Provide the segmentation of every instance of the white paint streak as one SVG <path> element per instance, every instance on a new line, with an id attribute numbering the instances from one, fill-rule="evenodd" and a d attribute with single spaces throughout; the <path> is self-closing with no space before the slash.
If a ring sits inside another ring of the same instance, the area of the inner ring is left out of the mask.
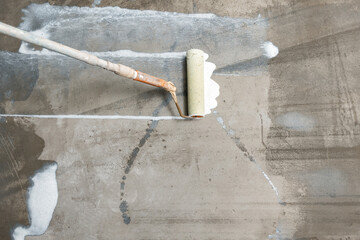
<path id="1" fill-rule="evenodd" d="M 186 56 L 186 52 L 172 52 L 154 53 L 150 53 L 136 52 L 129 50 L 117 50 L 119 51 L 103 52 L 91 52 L 94 54 L 100 57 L 124 57 L 143 58 L 185 58 Z"/>
<path id="2" fill-rule="evenodd" d="M 261 167 L 253 157 L 252 156 L 251 160 L 256 166 L 270 185 L 272 189 L 275 193 L 278 201 L 278 203 L 283 204 L 283 202 L 280 198 L 280 196 L 276 187 L 273 183 L 269 177 L 263 170 Z M 220 116 L 219 116 L 216 118 L 218 123 L 219 123 L 229 136 L 235 136 L 236 132 L 230 128 L 226 126 L 226 125 L 222 117 Z M 247 150 L 241 150 L 244 151 L 247 155 L 251 155 L 250 154 Z M 212 112 L 216 115 L 219 113 L 216 111 Z"/>
<path id="3" fill-rule="evenodd" d="M 30 220 L 30 226 L 19 226 L 14 229 L 12 236 L 14 240 L 23 240 L 25 236 L 32 235 L 42 235 L 47 229 L 52 218 L 53 213 L 55 208 L 57 204 L 58 196 L 58 191 L 56 179 L 56 174 L 57 164 L 53 163 L 44 167 L 31 178 L 32 184 L 29 188 L 27 194 L 27 206 L 29 214 Z"/>
<path id="4" fill-rule="evenodd" d="M 114 120 L 119 119 L 136 120 L 184 120 L 184 118 L 175 116 L 142 116 L 120 115 L 37 115 L 15 114 L 0 114 L 0 117 L 15 117 L 32 118 L 53 119 L 93 119 Z"/>
<path id="5" fill-rule="evenodd" d="M 204 60 L 204 95 L 205 101 L 204 99 L 205 115 L 210 114 L 212 109 L 216 108 L 217 104 L 216 98 L 219 96 L 220 92 L 220 87 L 211 77 L 213 73 L 217 66 L 213 63 L 205 61 L 208 59 L 209 55 L 205 53 Z"/>
<path id="6" fill-rule="evenodd" d="M 278 202 L 278 203 L 283 204 L 283 202 L 280 198 L 280 196 L 276 187 L 273 183 L 269 177 L 263 170 L 259 164 L 257 163 L 255 159 L 252 161 L 254 162 L 256 166 L 263 175 L 270 185 L 272 189 L 276 195 Z"/>
<path id="7" fill-rule="evenodd" d="M 277 56 L 279 52 L 278 46 L 277 48 L 272 42 L 266 41 L 268 42 L 263 43 L 261 46 L 261 47 L 264 51 L 263 55 L 268 58 L 273 58 Z"/>
<path id="8" fill-rule="evenodd" d="M 279 194 L 277 189 L 266 173 L 258 166 L 264 176 L 268 181 L 272 188 L 276 194 L 279 199 Z"/>

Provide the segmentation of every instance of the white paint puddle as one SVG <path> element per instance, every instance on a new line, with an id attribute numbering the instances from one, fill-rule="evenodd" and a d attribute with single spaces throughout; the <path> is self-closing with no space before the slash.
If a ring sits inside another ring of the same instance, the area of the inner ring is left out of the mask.
<path id="1" fill-rule="evenodd" d="M 53 213 L 55 208 L 57 204 L 58 196 L 58 190 L 57 186 L 56 177 L 57 164 L 53 163 L 45 166 L 36 173 L 31 178 L 32 185 L 28 188 L 27 195 L 27 206 L 29 214 L 30 226 L 17 226 L 14 230 L 12 236 L 13 240 L 23 240 L 27 236 L 42 235 L 47 229 L 52 218 Z"/>

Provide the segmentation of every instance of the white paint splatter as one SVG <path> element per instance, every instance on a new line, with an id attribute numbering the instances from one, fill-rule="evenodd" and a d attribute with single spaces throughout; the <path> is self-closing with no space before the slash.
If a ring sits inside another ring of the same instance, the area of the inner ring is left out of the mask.
<path id="1" fill-rule="evenodd" d="M 205 100 L 204 103 L 205 111 L 205 115 L 211 113 L 211 109 L 212 109 L 216 108 L 217 104 L 216 98 L 219 96 L 220 92 L 220 87 L 215 81 L 211 79 L 211 77 L 215 69 L 216 69 L 216 65 L 213 63 L 205 61 L 208 59 L 209 55 L 205 53 L 204 60 L 204 96 Z"/>
<path id="2" fill-rule="evenodd" d="M 313 119 L 310 117 L 298 112 L 289 112 L 276 117 L 275 121 L 277 124 L 296 131 L 303 131 L 308 132 L 312 130 L 315 124 Z"/>
<path id="3" fill-rule="evenodd" d="M 268 239 L 282 240 L 284 238 L 282 238 L 280 230 L 277 228 L 276 229 L 276 233 L 274 234 L 268 235 Z"/>
<path id="4" fill-rule="evenodd" d="M 218 117 L 216 118 L 218 122 L 222 127 L 224 129 L 226 129 L 226 127 L 224 123 L 224 119 L 223 121 L 222 117 Z M 214 113 L 216 114 L 215 111 Z"/>
<path id="5" fill-rule="evenodd" d="M 57 203 L 58 197 L 58 191 L 56 179 L 56 174 L 57 164 L 53 163 L 45 166 L 31 178 L 32 186 L 29 187 L 27 194 L 27 206 L 29 214 L 30 222 L 30 226 L 19 226 L 14 229 L 12 236 L 14 240 L 23 240 L 25 236 L 32 235 L 42 235 L 47 229 L 52 218 L 53 213 Z"/>
<path id="6" fill-rule="evenodd" d="M 0 117 L 16 117 L 31 118 L 52 119 L 94 119 L 113 120 L 119 119 L 138 120 L 184 120 L 184 118 L 175 116 L 142 116 L 120 115 L 37 115 L 15 114 L 0 114 Z"/>
<path id="7" fill-rule="evenodd" d="M 277 56 L 279 52 L 278 46 L 277 48 L 272 42 L 266 41 L 268 42 L 263 43 L 261 46 L 261 47 L 264 51 L 263 55 L 268 58 L 273 58 Z"/>
<path id="8" fill-rule="evenodd" d="M 96 7 L 97 5 L 101 4 L 101 0 L 94 0 L 94 3 L 93 1 L 92 7 Z"/>

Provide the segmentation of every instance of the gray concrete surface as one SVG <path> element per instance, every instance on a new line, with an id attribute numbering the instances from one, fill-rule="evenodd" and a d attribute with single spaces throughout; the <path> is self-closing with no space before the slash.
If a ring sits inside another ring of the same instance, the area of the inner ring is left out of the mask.
<path id="1" fill-rule="evenodd" d="M 0 198 L 0 239 L 9 239 L 9 232 L 15 224 L 29 224 L 25 198 L 30 176 L 45 163 L 56 161 L 58 165 L 57 176 L 59 199 L 50 226 L 44 235 L 29 239 L 360 239 L 359 192 L 359 86 L 359 30 L 360 18 L 358 1 L 221 1 L 173 1 L 167 4 L 163 1 L 102 1 L 98 6 L 118 6 L 136 9 L 166 10 L 187 13 L 213 13 L 230 18 L 231 27 L 246 18 L 253 23 L 260 17 L 262 25 L 242 25 L 234 31 L 224 22 L 215 26 L 210 35 L 203 31 L 199 38 L 191 38 L 191 29 L 184 34 L 210 53 L 210 60 L 219 66 L 213 77 L 221 86 L 216 112 L 199 121 L 172 120 L 168 121 L 6 118 L 1 119 Z M 176 111 L 168 96 L 161 91 L 144 85 L 118 78 L 112 74 L 60 56 L 34 55 L 0 52 L 1 111 L 5 113 L 44 114 L 68 114 L 175 115 Z M 149 39 L 150 45 L 145 41 L 136 42 L 133 35 L 127 34 L 128 42 L 116 42 L 108 49 L 100 49 L 97 41 L 115 39 L 113 31 L 91 38 L 74 36 L 77 25 L 83 26 L 82 36 L 86 36 L 91 26 L 76 24 L 52 29 L 52 37 L 56 36 L 59 42 L 65 30 L 70 32 L 63 42 L 90 51 L 111 51 L 123 49 L 151 52 L 182 51 L 192 45 L 191 40 L 171 48 L 176 40 L 167 34 L 162 35 L 163 44 L 156 44 L 158 37 L 145 35 L 139 39 Z M 182 58 L 151 59 L 111 56 L 110 60 L 127 62 L 173 80 L 180 88 L 184 88 L 184 62 Z M 21 21 L 18 12 L 30 1 L 22 1 L 17 6 L 9 1 L 4 1 L 0 19 L 18 25 Z M 273 42 L 280 50 L 279 55 L 271 60 L 262 59 L 252 43 L 254 39 Z M 21 43 L 0 37 L 0 50 L 16 51 Z M 65 1 L 65 5 L 91 5 L 92 1 L 87 2 Z M 112 25 L 100 22 L 101 28 L 94 24 L 94 29 L 105 30 Z M 219 55 L 221 49 L 228 54 Z"/>

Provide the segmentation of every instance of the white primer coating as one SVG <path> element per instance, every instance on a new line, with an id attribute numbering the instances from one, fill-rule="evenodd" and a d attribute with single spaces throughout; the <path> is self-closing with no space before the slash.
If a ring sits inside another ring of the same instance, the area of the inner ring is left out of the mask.
<path id="1" fill-rule="evenodd" d="M 261 47 L 264 51 L 263 55 L 268 58 L 270 59 L 276 57 L 278 55 L 279 51 L 278 47 L 276 46 L 271 42 L 268 41 L 264 43 L 261 46 Z"/>
<path id="2" fill-rule="evenodd" d="M 107 120 L 118 119 L 139 120 L 184 120 L 184 118 L 175 116 L 145 116 L 117 115 L 37 115 L 15 114 L 0 114 L 0 117 L 15 117 L 32 118 L 53 119 L 100 119 Z"/>
<path id="3" fill-rule="evenodd" d="M 215 81 L 211 79 L 211 77 L 213 73 L 216 68 L 215 64 L 210 62 L 206 62 L 207 58 L 208 60 L 209 55 L 205 53 L 204 58 L 204 97 L 204 101 L 205 115 L 211 113 L 211 109 L 212 109 L 216 108 L 217 104 L 216 98 L 220 95 L 220 87 Z"/>
<path id="4" fill-rule="evenodd" d="M 12 236 L 14 240 L 23 240 L 25 236 L 32 235 L 40 235 L 44 233 L 47 229 L 52 218 L 53 213 L 55 208 L 57 204 L 58 196 L 58 191 L 56 179 L 57 164 L 53 163 L 45 166 L 30 179 L 33 184 L 28 188 L 27 197 L 27 207 L 29 214 L 30 222 L 30 226 L 17 226 L 14 230 Z"/>
<path id="5" fill-rule="evenodd" d="M 49 39 L 51 34 L 50 33 L 51 29 L 62 25 L 67 25 L 70 18 L 81 19 L 90 16 L 94 16 L 93 22 L 102 22 L 100 21 L 117 22 L 119 17 L 123 19 L 128 18 L 141 19 L 142 17 L 151 18 L 162 18 L 166 19 L 171 18 L 179 18 L 179 20 L 196 18 L 201 19 L 207 19 L 216 18 L 216 15 L 212 14 L 188 14 L 172 12 L 167 12 L 148 10 L 135 10 L 116 7 L 95 7 L 101 3 L 101 0 L 94 0 L 91 8 L 89 7 L 79 7 L 71 6 L 73 7 L 53 6 L 48 3 L 42 4 L 31 4 L 25 9 L 23 9 L 24 16 L 22 18 L 22 22 L 19 27 L 23 30 L 28 31 L 38 36 Z M 18 51 L 21 53 L 32 54 L 58 54 L 48 51 L 37 51 L 24 42 L 23 41 Z M 42 25 L 36 30 L 32 31 L 34 22 L 38 22 Z"/>
<path id="6" fill-rule="evenodd" d="M 115 7 L 109 6 L 105 7 L 93 8 L 89 7 L 63 6 L 50 5 L 49 3 L 39 4 L 34 3 L 29 5 L 26 9 L 23 9 L 24 15 L 22 18 L 23 21 L 20 26 L 23 29 L 27 29 L 32 26 L 29 26 L 35 17 L 40 18 L 44 21 L 45 25 L 50 24 L 56 25 L 58 21 L 66 21 L 69 17 L 75 17 L 82 18 L 85 16 L 93 16 L 102 18 L 107 19 L 115 19 L 119 17 L 127 17 L 131 18 L 142 17 L 152 17 L 156 18 L 160 17 L 169 18 L 200 18 L 205 19 L 214 18 L 218 17 L 214 14 L 208 13 L 194 14 L 190 14 L 174 12 L 170 12 L 150 10 L 138 10 Z M 99 4 L 102 2 L 99 0 L 94 0 L 94 4 Z"/>
<path id="7" fill-rule="evenodd" d="M 215 63 L 206 62 L 209 56 L 206 52 L 204 55 L 204 114 L 206 115 L 211 113 L 211 109 L 215 108 L 217 104 L 216 98 L 220 95 L 220 87 L 211 77 L 216 67 Z M 145 58 L 182 58 L 186 57 L 186 52 L 174 52 L 152 53 L 135 52 L 130 50 L 116 50 L 118 51 L 104 52 L 88 52 L 101 58 L 116 57 Z M 152 15 L 156 16 L 163 15 L 167 17 L 186 17 L 209 18 L 216 17 L 212 14 L 183 14 L 162 12 L 150 11 L 139 11 L 115 8 L 112 8 L 113 11 L 118 11 L 122 18 L 126 15 L 134 16 L 132 15 L 146 14 L 147 17 Z M 58 53 L 48 50 L 44 48 L 40 51 L 38 51 L 33 48 L 27 42 L 22 42 L 18 52 L 25 54 L 48 55 L 57 55 Z M 50 18 L 49 16 L 48 23 L 41 28 L 31 32 L 35 35 L 49 39 L 51 35 L 49 30 L 53 25 L 60 24 Z M 66 8 L 67 11 L 79 14 L 88 14 L 91 12 L 99 14 L 99 13 L 103 14 L 108 12 L 111 8 L 102 8 L 101 11 L 96 8 L 86 8 L 86 11 L 82 8 L 71 7 L 73 8 Z M 21 28 L 26 30 L 31 29 L 31 22 L 34 20 L 30 10 L 25 10 L 25 17 L 23 17 L 23 21 L 20 26 Z M 30 9 L 34 8 L 41 11 L 42 15 L 47 16 L 49 11 L 53 11 L 58 8 L 47 4 L 39 5 L 30 5 Z M 100 1 L 94 0 L 94 4 L 102 2 Z M 61 15 L 64 13 L 60 12 L 56 13 Z"/>

